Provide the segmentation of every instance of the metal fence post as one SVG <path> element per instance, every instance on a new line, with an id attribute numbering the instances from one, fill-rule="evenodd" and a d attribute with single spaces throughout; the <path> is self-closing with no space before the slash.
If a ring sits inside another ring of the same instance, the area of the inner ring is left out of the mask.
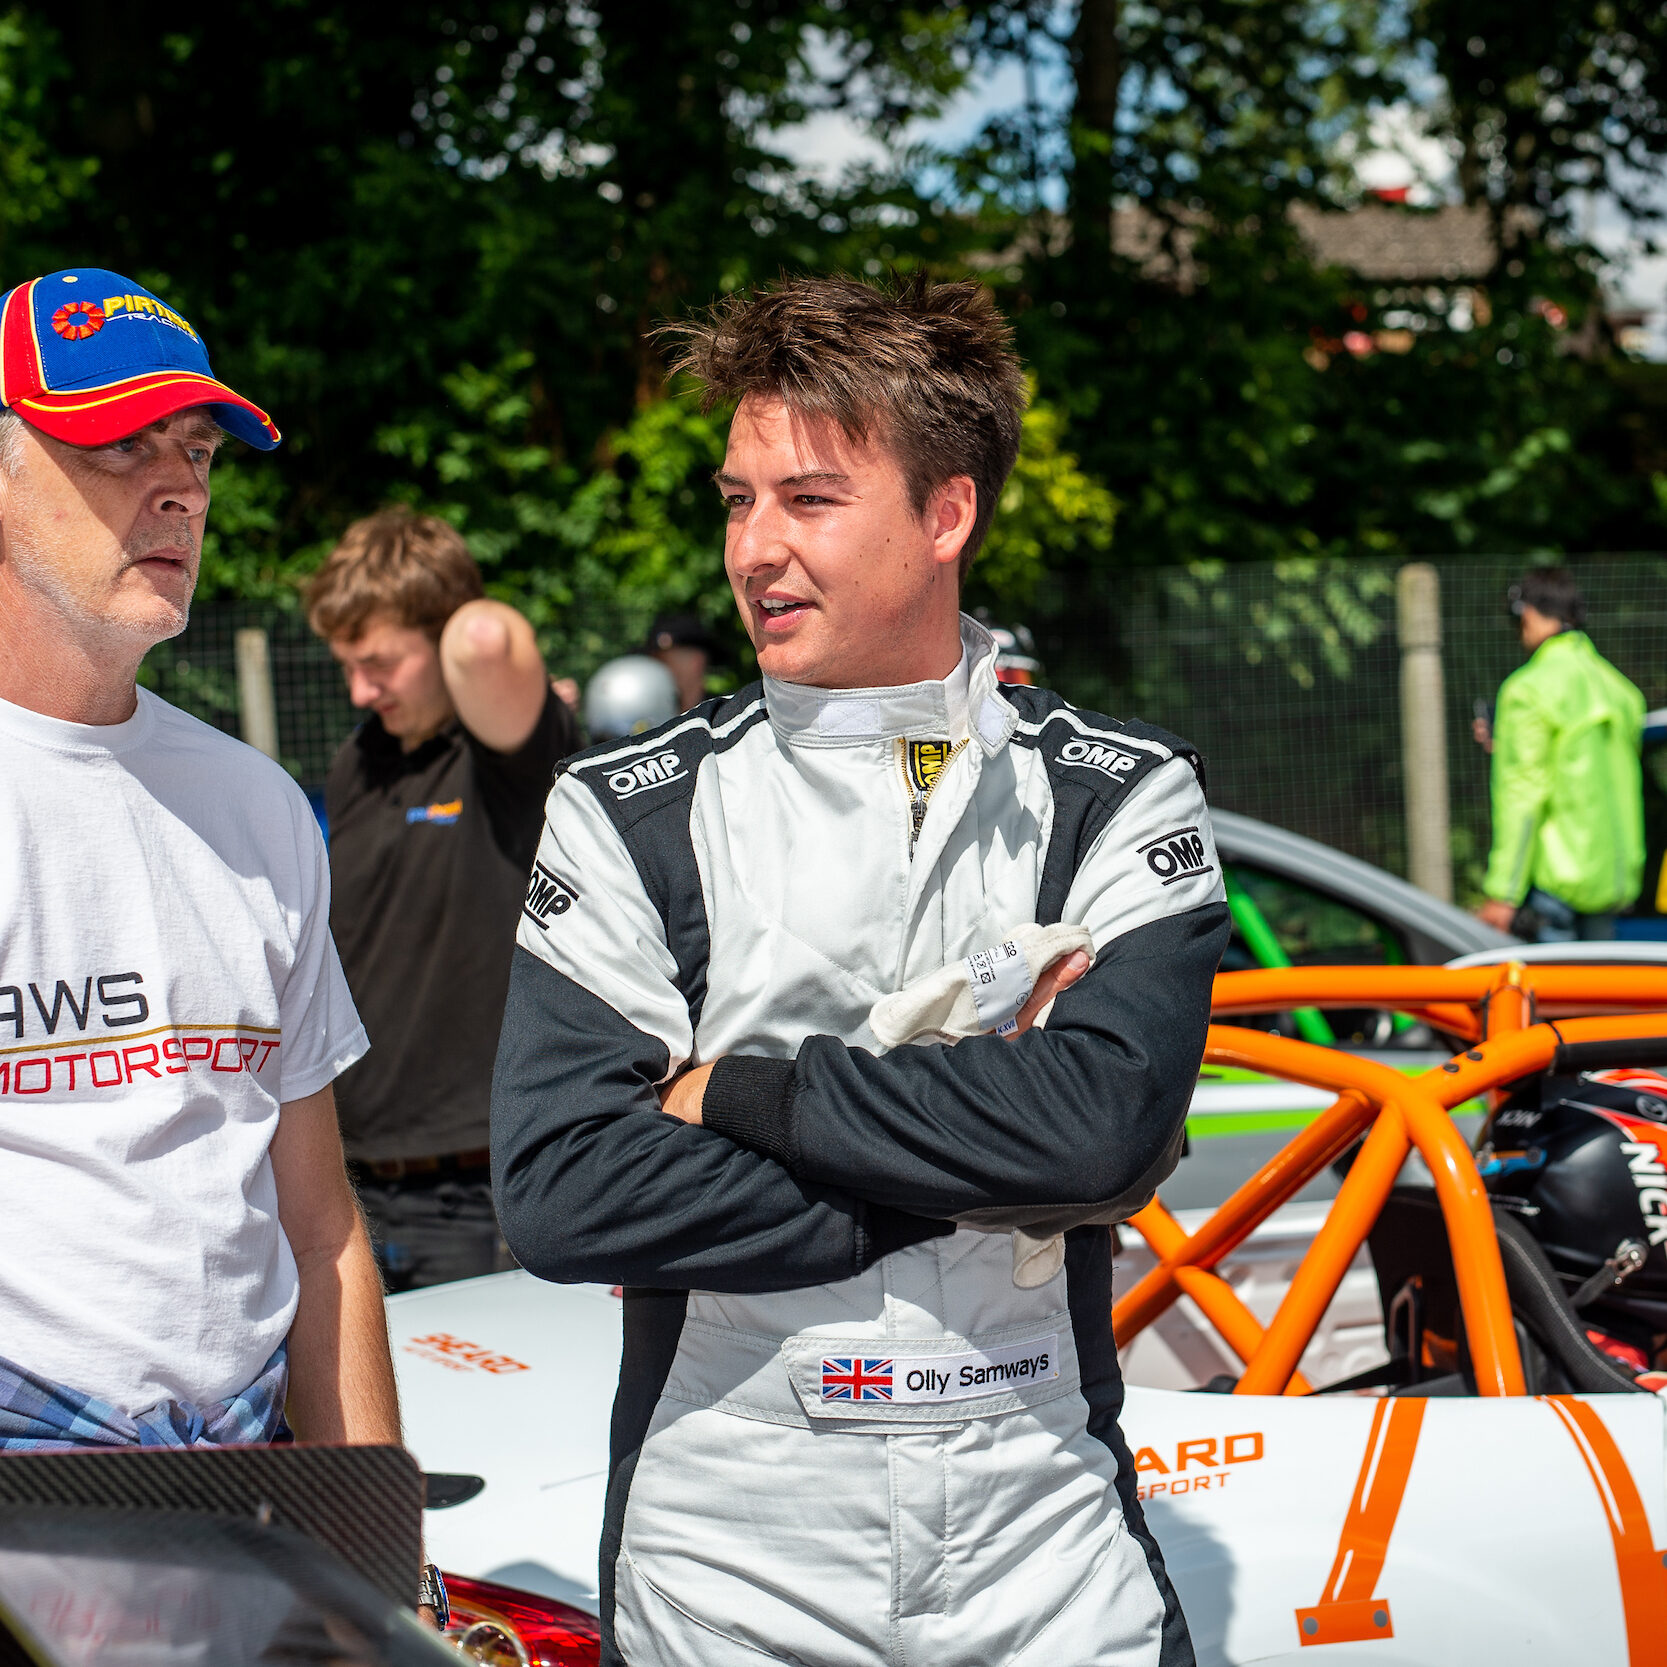
<path id="1" fill-rule="evenodd" d="M 278 756 L 278 739 L 274 692 L 267 634 L 264 629 L 246 628 L 235 631 L 234 643 L 239 697 L 240 732 L 244 742 L 276 760 Z"/>
<path id="2" fill-rule="evenodd" d="M 1452 874 L 1449 829 L 1449 787 L 1441 648 L 1440 585 L 1437 569 L 1427 562 L 1403 565 L 1397 576 L 1397 624 L 1401 656 L 1400 687 L 1403 772 L 1409 879 L 1415 885 L 1443 901 L 1452 901 Z"/>

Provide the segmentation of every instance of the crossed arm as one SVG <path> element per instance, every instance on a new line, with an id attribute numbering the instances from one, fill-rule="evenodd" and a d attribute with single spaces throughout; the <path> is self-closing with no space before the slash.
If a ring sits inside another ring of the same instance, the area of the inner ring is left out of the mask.
<path id="1" fill-rule="evenodd" d="M 1180 892 L 1163 889 L 1134 851 L 1146 834 L 1204 818 L 1192 772 L 1177 763 L 1084 861 L 1064 918 L 1089 928 L 1100 951 L 1091 970 L 1055 966 L 1034 991 L 1027 1021 L 1057 992 L 1047 1029 L 873 1053 L 831 1034 L 803 1037 L 792 1057 L 737 1054 L 672 1075 L 695 1051 L 692 1016 L 657 909 L 601 802 L 571 773 L 558 781 L 539 859 L 557 873 L 583 876 L 573 908 L 522 923 L 492 1089 L 494 1192 L 504 1232 L 521 1265 L 543 1278 L 724 1291 L 786 1290 L 849 1279 L 892 1250 L 953 1230 L 952 1222 L 989 1209 L 1065 1207 L 1121 1197 L 1162 1162 L 1184 1119 L 1207 1029 L 1210 983 L 1228 934 L 1218 881 L 1203 876 Z"/>
<path id="2" fill-rule="evenodd" d="M 951 1218 L 993 1207 L 1066 1205 L 1119 1196 L 1150 1170 L 1185 1117 L 1207 1024 L 1209 982 L 1227 937 L 1225 906 L 1215 903 L 1141 927 L 1108 944 L 1093 969 L 1062 993 L 1048 1027 L 1008 1041 L 992 1035 L 876 1056 L 827 1036 L 808 1038 L 795 1059 L 733 1057 L 694 1079 L 707 1127 L 661 1110 L 667 1046 L 524 947 L 517 949 L 493 1093 L 494 1184 L 502 1226 L 520 1263 L 542 1278 L 726 1291 L 786 1290 L 852 1278 L 888 1252 L 951 1231 Z"/>
<path id="3" fill-rule="evenodd" d="M 1089 970 L 1090 960 L 1084 952 L 1077 951 L 1060 958 L 1044 971 L 1032 993 L 1018 1013 L 1013 1038 L 1024 1034 L 1032 1028 L 1043 1008 L 1057 996 L 1079 980 Z M 686 1124 L 701 1125 L 705 1090 L 717 1061 L 713 1061 L 682 1072 L 660 1091 L 661 1109 Z"/>

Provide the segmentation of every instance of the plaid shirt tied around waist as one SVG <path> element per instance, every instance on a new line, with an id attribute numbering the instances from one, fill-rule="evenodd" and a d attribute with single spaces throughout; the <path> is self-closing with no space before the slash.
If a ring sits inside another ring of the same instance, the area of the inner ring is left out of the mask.
<path id="1" fill-rule="evenodd" d="M 135 1414 L 125 1413 L 100 1398 L 51 1381 L 0 1356 L 0 1451 L 52 1451 L 94 1447 L 216 1447 L 265 1444 L 293 1439 L 282 1413 L 287 1386 L 287 1345 L 280 1345 L 252 1385 L 237 1394 L 204 1407 L 165 1399 Z"/>

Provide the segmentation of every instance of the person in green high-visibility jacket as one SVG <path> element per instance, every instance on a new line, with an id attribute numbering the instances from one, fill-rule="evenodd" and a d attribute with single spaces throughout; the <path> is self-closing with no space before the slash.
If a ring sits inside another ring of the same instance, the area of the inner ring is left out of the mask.
<path id="1" fill-rule="evenodd" d="M 1640 751 L 1645 702 L 1639 690 L 1599 654 L 1583 630 L 1584 606 L 1572 576 L 1562 569 L 1541 569 L 1512 588 L 1511 600 L 1530 659 L 1500 687 L 1493 733 L 1492 786 L 1493 843 L 1484 884 L 1488 900 L 1477 913 L 1490 924 L 1545 942 L 1611 938 L 1615 913 L 1638 895 L 1645 855 Z"/>

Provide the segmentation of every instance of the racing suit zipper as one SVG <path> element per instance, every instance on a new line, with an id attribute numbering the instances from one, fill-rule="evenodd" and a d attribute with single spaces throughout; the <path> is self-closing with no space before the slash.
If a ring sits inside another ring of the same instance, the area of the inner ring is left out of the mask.
<path id="1" fill-rule="evenodd" d="M 899 739 L 896 744 L 909 808 L 909 828 L 908 851 L 911 862 L 922 829 L 930 797 L 951 763 L 967 743 L 942 741 L 915 741 Z"/>

